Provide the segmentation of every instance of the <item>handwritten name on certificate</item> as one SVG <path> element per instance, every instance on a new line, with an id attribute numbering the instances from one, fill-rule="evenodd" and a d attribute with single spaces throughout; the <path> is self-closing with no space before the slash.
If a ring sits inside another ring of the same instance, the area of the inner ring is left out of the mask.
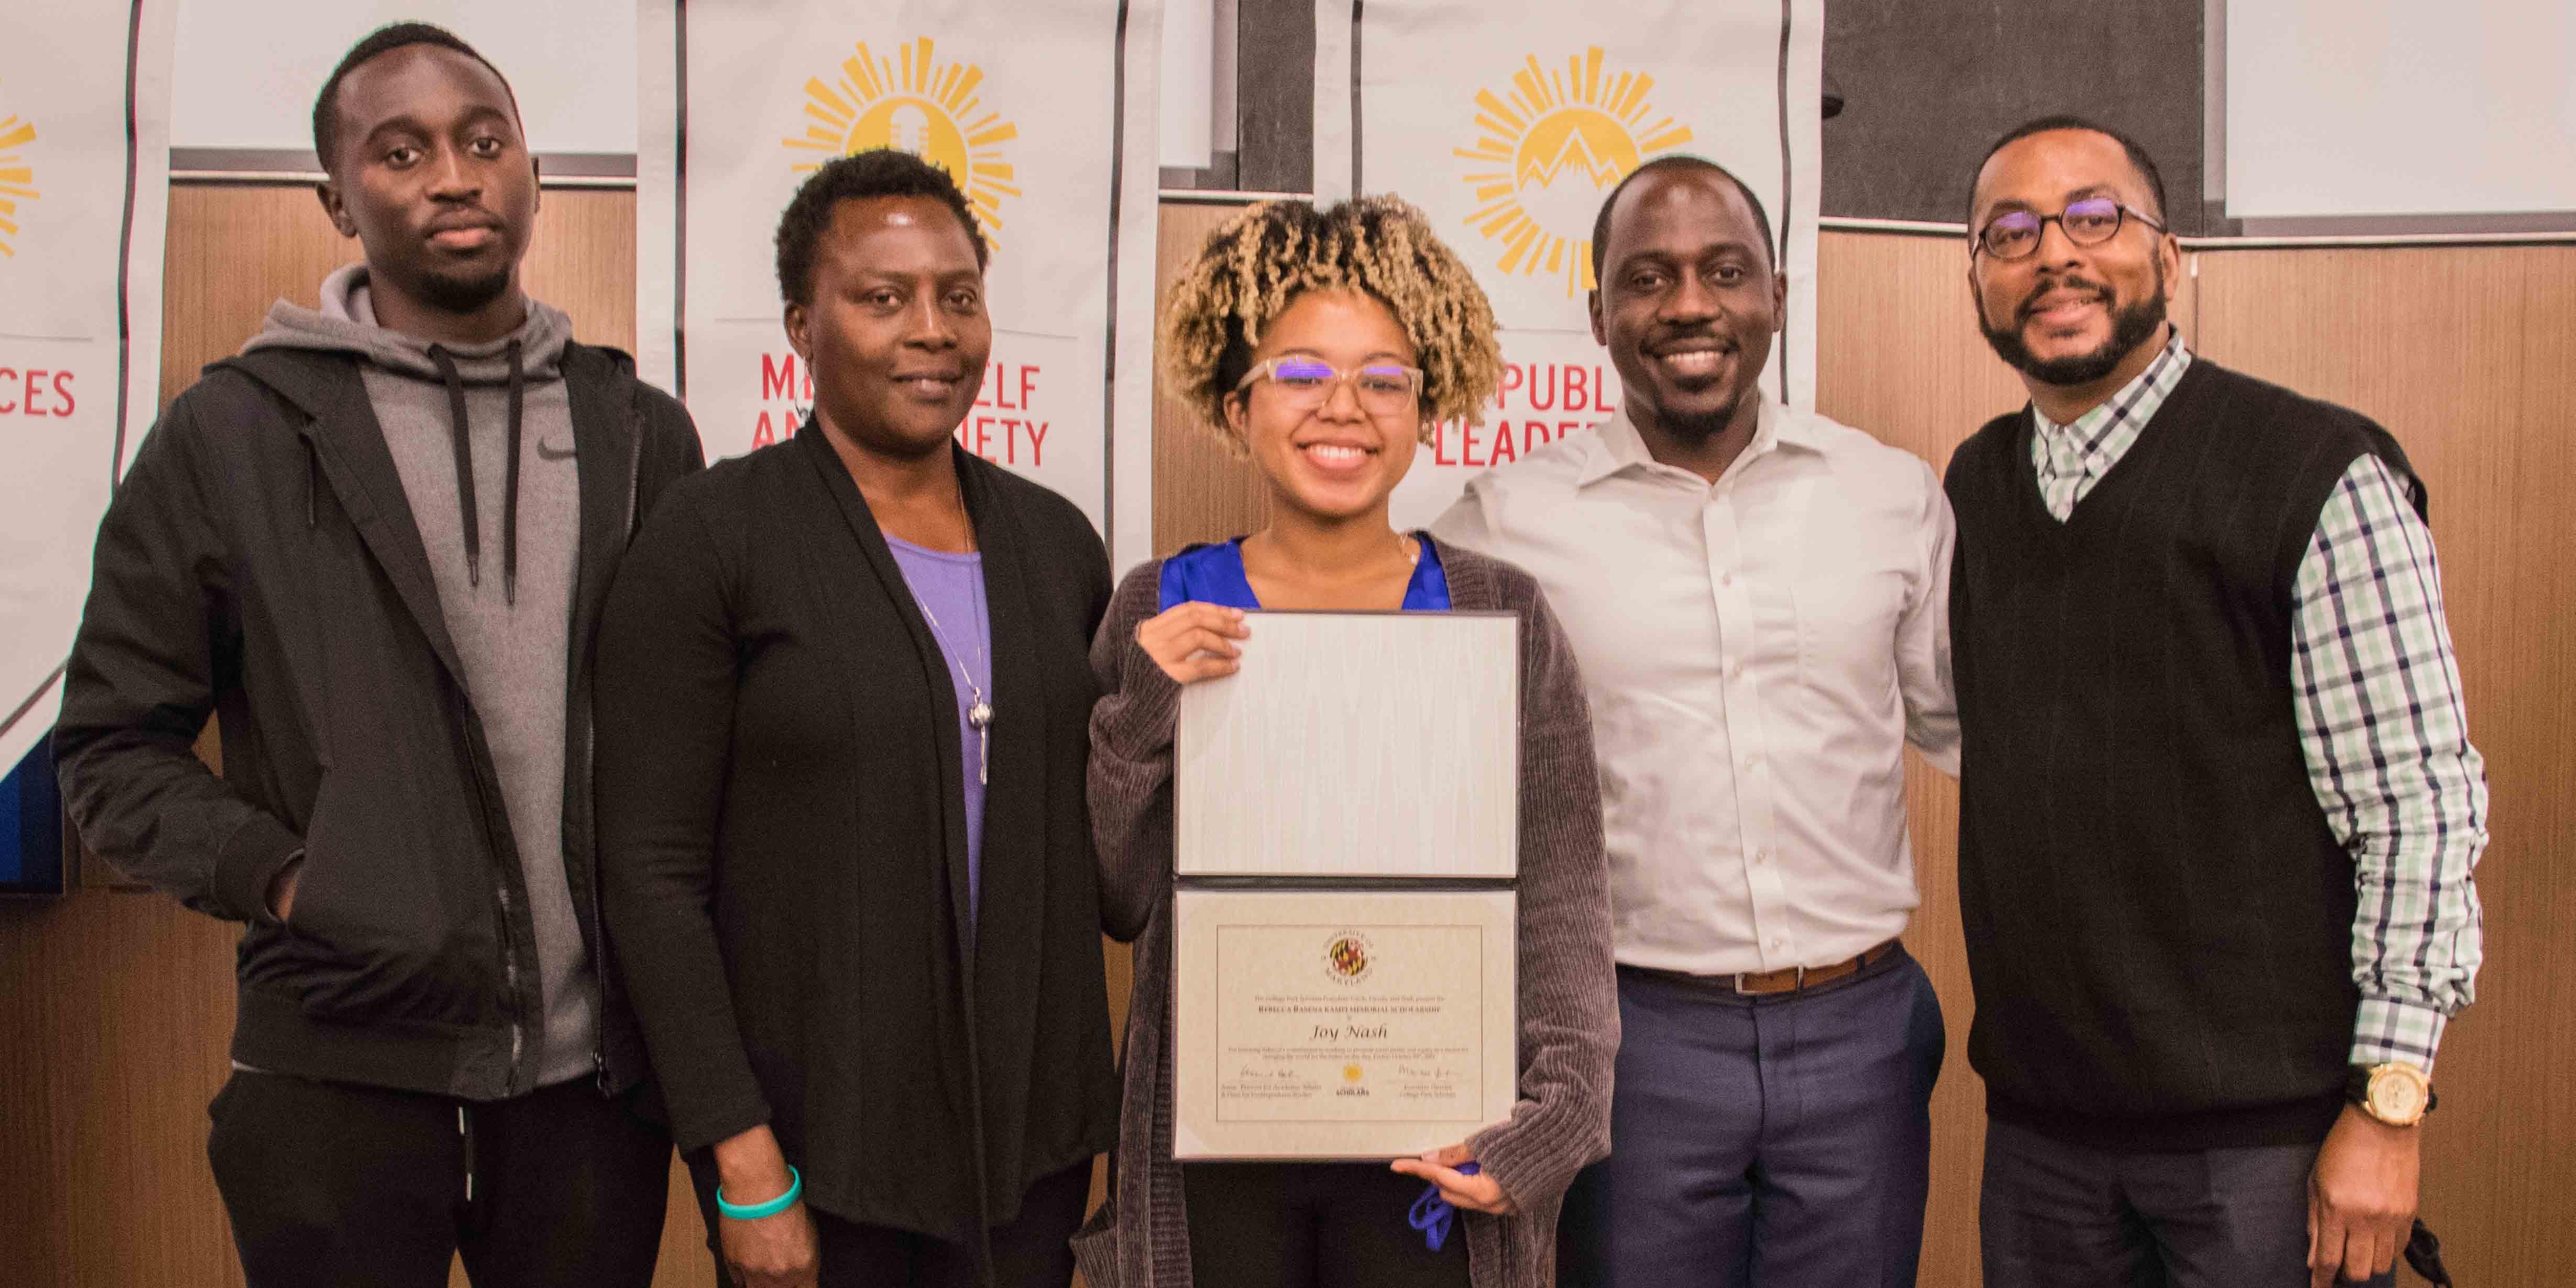
<path id="1" fill-rule="evenodd" d="M 1177 1153 L 1182 1157 L 1390 1157 L 1455 1143 L 1507 1115 L 1514 1100 L 1513 895 L 1506 891 L 1394 893 L 1193 891 L 1178 896 L 1179 963 L 1176 1038 Z"/>

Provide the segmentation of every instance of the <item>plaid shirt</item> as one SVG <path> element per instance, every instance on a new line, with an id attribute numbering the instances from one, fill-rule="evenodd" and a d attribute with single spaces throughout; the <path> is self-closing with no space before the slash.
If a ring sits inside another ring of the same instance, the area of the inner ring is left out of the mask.
<path id="1" fill-rule="evenodd" d="M 2312 785 L 2333 834 L 2354 856 L 2359 900 L 2352 940 L 2353 973 L 2362 993 L 2351 1060 L 2362 1066 L 2402 1060 L 2430 1071 L 2446 1019 L 2471 1000 L 2481 953 L 2480 909 L 2471 874 L 2486 841 L 2487 791 L 2480 754 L 2468 742 L 2460 680 L 2442 607 L 2439 573 L 2431 535 L 2378 455 L 2357 458 L 2325 505 L 2294 586 L 2292 681 L 2297 718 Z M 2033 461 L 2044 500 L 2060 522 L 2126 452 L 2178 383 L 2193 359 L 2177 330 L 2149 368 L 2102 405 L 2061 427 L 2034 410 Z"/>

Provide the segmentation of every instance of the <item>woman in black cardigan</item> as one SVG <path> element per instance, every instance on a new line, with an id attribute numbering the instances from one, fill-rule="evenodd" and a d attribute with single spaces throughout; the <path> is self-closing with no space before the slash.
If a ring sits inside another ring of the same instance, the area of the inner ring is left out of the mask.
<path id="1" fill-rule="evenodd" d="M 1068 502 L 956 448 L 949 437 L 976 397 L 992 337 L 981 294 L 984 246 L 965 201 L 944 173 L 900 152 L 871 152 L 826 164 L 787 208 L 777 242 L 788 333 L 814 380 L 815 414 L 793 439 L 723 463 L 670 490 L 621 564 L 599 643 L 598 798 L 607 929 L 642 1022 L 676 1141 L 693 1170 L 720 1269 L 744 1288 L 828 1285 L 1064 1285 L 1093 1155 L 1114 1140 L 1116 1106 L 1085 792 L 1086 720 L 1097 691 L 1085 655 L 1111 589 L 1104 551 L 1084 516 Z"/>

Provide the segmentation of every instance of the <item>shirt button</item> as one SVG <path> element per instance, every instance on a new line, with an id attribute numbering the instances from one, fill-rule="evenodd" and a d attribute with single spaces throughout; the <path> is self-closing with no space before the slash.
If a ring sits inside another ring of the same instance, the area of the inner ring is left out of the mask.
<path id="1" fill-rule="evenodd" d="M 1720 588 L 1731 588 L 1733 580 L 1732 572 L 1726 572 L 1721 574 L 1719 581 Z"/>
<path id="2" fill-rule="evenodd" d="M 1785 941 L 1775 937 L 1770 941 L 1769 946 L 1770 951 L 1777 954 L 1785 949 Z"/>
<path id="3" fill-rule="evenodd" d="M 1729 660 L 1726 664 L 1726 675 L 1730 680 L 1740 679 L 1743 668 L 1740 660 Z"/>
<path id="4" fill-rule="evenodd" d="M 1757 850 L 1752 857 L 1753 863 L 1758 866 L 1767 862 L 1768 855 L 1767 850 Z"/>
<path id="5" fill-rule="evenodd" d="M 1758 753 L 1747 753 L 1740 761 L 1741 767 L 1746 770 L 1750 770 L 1756 767 L 1760 758 Z"/>

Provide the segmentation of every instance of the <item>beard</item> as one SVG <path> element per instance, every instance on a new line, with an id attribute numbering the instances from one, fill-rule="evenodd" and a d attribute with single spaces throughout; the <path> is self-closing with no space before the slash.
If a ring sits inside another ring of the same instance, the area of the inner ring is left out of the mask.
<path id="1" fill-rule="evenodd" d="M 1684 412 L 1665 409 L 1659 411 L 1656 423 L 1674 440 L 1694 446 L 1703 445 L 1721 433 L 1730 425 L 1742 403 L 1740 396 L 1719 407 L 1705 412 Z"/>
<path id="2" fill-rule="evenodd" d="M 2156 336 L 2167 319 L 2167 285 L 2160 258 L 2155 261 L 2153 288 L 2149 295 L 2113 312 L 2113 334 L 2091 352 L 2043 360 L 2036 357 L 2022 339 L 2017 308 L 2014 326 L 1999 328 L 1989 324 L 1980 305 L 1979 329 L 1998 356 L 2010 366 L 2036 380 L 2052 386 L 2069 387 L 2090 384 L 2109 376 L 2129 354 Z M 2088 286 L 2108 294 L 2108 289 L 2077 279 L 2045 283 L 2031 295 L 2034 300 L 2041 291 L 2067 285 Z"/>
<path id="3" fill-rule="evenodd" d="M 495 271 L 463 274 L 452 274 L 433 271 L 423 276 L 416 289 L 423 302 L 443 311 L 462 314 L 475 312 L 500 298 L 511 286 L 511 274 L 506 267 Z"/>

